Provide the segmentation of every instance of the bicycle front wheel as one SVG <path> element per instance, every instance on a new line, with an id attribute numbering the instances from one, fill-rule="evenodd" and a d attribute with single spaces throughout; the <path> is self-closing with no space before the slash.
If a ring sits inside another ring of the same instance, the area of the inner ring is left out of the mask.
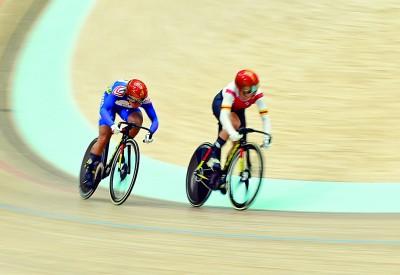
<path id="1" fill-rule="evenodd" d="M 238 150 L 234 155 L 230 166 L 228 170 L 227 179 L 230 201 L 237 210 L 245 210 L 253 203 L 260 189 L 263 176 L 263 160 L 261 151 L 257 145 L 249 143 Z"/>
<path id="2" fill-rule="evenodd" d="M 136 180 L 139 167 L 139 160 L 140 156 L 139 149 L 137 142 L 133 139 L 129 139 L 125 144 L 121 144 L 118 148 L 116 153 L 111 167 L 110 182 L 110 194 L 112 202 L 116 205 L 120 205 L 126 201 L 130 194 L 132 190 Z"/>

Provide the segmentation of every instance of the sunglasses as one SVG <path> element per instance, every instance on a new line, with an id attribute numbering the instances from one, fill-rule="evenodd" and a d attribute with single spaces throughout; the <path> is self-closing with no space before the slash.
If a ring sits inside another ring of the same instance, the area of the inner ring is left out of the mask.
<path id="1" fill-rule="evenodd" d="M 258 88 L 258 85 L 253 85 L 249 87 L 246 87 L 246 89 L 243 89 L 243 93 L 247 95 L 249 94 L 253 94 L 253 93 L 257 92 Z"/>
<path id="2" fill-rule="evenodd" d="M 141 104 L 144 102 L 144 99 L 140 99 L 134 98 L 130 96 L 128 96 L 128 101 L 132 103 L 136 103 Z"/>

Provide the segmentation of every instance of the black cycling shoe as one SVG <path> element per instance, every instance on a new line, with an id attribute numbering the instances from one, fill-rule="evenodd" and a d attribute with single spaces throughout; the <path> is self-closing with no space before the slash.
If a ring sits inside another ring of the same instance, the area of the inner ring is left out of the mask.
<path id="1" fill-rule="evenodd" d="M 98 161 L 91 163 L 89 158 L 87 165 L 86 163 L 86 168 L 85 175 L 83 180 L 83 184 L 88 188 L 90 189 L 94 187 L 95 183 L 95 175 L 97 167 L 98 166 L 100 162 Z"/>
<path id="2" fill-rule="evenodd" d="M 226 177 L 226 176 L 227 175 L 223 174 L 220 179 L 219 181 L 218 190 L 220 190 L 220 191 L 224 196 L 227 192 Z"/>
<path id="3" fill-rule="evenodd" d="M 214 171 L 219 171 L 221 170 L 220 157 L 220 149 L 213 147 L 213 148 L 210 155 L 209 159 L 207 162 L 207 166 L 211 168 Z"/>
<path id="4" fill-rule="evenodd" d="M 223 183 L 218 186 L 218 189 L 224 196 L 227 192 L 226 183 Z"/>
<path id="5" fill-rule="evenodd" d="M 220 178 L 220 174 L 219 171 L 215 171 L 217 172 L 212 172 L 212 173 L 209 178 L 209 180 L 207 184 L 211 190 L 218 190 L 219 182 Z"/>
<path id="6" fill-rule="evenodd" d="M 84 183 L 85 187 L 89 188 L 93 188 L 94 186 L 94 175 L 95 171 L 91 169 L 86 169 L 85 175 L 83 181 L 83 185 Z"/>

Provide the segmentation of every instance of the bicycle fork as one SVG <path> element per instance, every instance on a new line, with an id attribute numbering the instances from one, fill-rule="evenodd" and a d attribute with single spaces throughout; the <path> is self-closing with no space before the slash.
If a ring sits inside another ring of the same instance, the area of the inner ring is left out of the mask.
<path id="1" fill-rule="evenodd" d="M 240 182 L 245 183 L 246 187 L 247 190 L 249 186 L 250 171 L 247 169 L 250 167 L 250 163 L 249 154 L 247 153 L 246 152 L 244 148 L 240 148 L 239 155 L 239 160 Z M 246 158 L 247 165 L 245 165 L 245 160 Z"/>
<path id="2" fill-rule="evenodd" d="M 125 164 L 124 151 L 125 147 L 126 149 L 126 144 L 121 144 L 119 157 L 118 162 L 118 167 L 119 171 L 121 171 L 123 164 L 123 159 Z M 129 149 L 128 151 L 128 162 L 126 163 L 127 165 L 127 174 L 131 173 L 130 172 L 130 161 L 131 153 Z"/>
<path id="3" fill-rule="evenodd" d="M 124 152 L 125 146 L 125 144 L 121 144 L 119 157 L 118 164 L 119 169 L 121 169 L 121 166 Z"/>

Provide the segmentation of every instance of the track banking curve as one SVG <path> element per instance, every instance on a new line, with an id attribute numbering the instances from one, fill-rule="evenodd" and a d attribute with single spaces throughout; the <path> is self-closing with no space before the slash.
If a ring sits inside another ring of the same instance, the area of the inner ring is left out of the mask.
<path id="1" fill-rule="evenodd" d="M 14 81 L 13 101 L 16 121 L 22 136 L 29 137 L 29 145 L 46 160 L 65 172 L 73 176 L 78 174 L 81 156 L 87 144 L 96 134 L 96 130 L 80 114 L 71 97 L 71 87 L 68 76 L 69 64 L 77 34 L 94 1 L 87 1 L 73 1 L 67 4 L 60 1 L 53 1 L 44 15 L 39 21 L 22 53 L 17 66 Z M 400 202 L 396 196 L 400 191 L 400 184 L 388 183 L 361 183 L 309 181 L 274 179 L 269 178 L 264 180 L 263 188 L 253 206 L 254 209 L 319 212 L 355 212 L 396 213 L 400 212 Z M 186 197 L 182 183 L 185 181 L 185 168 L 144 157 L 142 161 L 138 182 L 147 182 L 136 186 L 134 192 L 139 195 L 178 202 L 186 202 Z M 230 206 L 226 199 L 218 194 L 213 194 L 207 204 L 214 206 Z M 44 99 L 36 94 L 41 94 L 46 100 L 48 108 L 39 110 L 34 106 L 40 106 Z M 23 83 L 28 80 L 33 86 L 27 94 Z M 40 45 L 51 43 L 52 51 L 48 51 Z M 71 145 L 64 150 L 60 150 L 59 142 Z M 43 83 L 58 89 L 43 89 Z M 65 129 L 76 134 L 72 135 L 65 135 Z M 57 36 L 60 30 L 64 31 L 62 37 Z M 155 188 L 157 182 L 166 182 Z M 47 138 L 42 137 L 44 132 L 48 133 Z M 159 173 L 150 173 L 155 168 Z M 52 125 L 52 130 L 48 131 L 48 125 Z M 57 123 L 54 123 L 54 117 L 57 117 Z"/>
<path id="2" fill-rule="evenodd" d="M 17 30 L 5 44 L 7 48 L 1 58 L 1 79 L 8 85 L 0 87 L 1 120 L 0 151 L 0 223 L 2 231 L 0 246 L 0 274 L 202 274 L 206 273 L 225 274 L 281 273 L 286 274 L 314 274 L 318 273 L 353 274 L 396 274 L 399 269 L 398 259 L 399 251 L 398 214 L 362 214 L 298 213 L 267 211 L 238 212 L 231 209 L 207 207 L 194 209 L 185 204 L 143 198 L 135 196 L 121 207 L 116 207 L 109 203 L 105 190 L 99 190 L 91 200 L 81 201 L 76 188 L 76 177 L 63 172 L 47 160 L 36 157 L 37 149 L 32 148 L 33 152 L 14 131 L 11 115 L 18 115 L 18 110 L 11 109 L 10 98 L 13 63 L 26 31 L 43 9 L 48 12 L 47 1 L 29 0 L 23 2 L 6 0 L 0 3 L 0 20 L 11 17 L 10 31 L 18 24 Z M 31 123 L 28 113 L 26 124 Z"/>

